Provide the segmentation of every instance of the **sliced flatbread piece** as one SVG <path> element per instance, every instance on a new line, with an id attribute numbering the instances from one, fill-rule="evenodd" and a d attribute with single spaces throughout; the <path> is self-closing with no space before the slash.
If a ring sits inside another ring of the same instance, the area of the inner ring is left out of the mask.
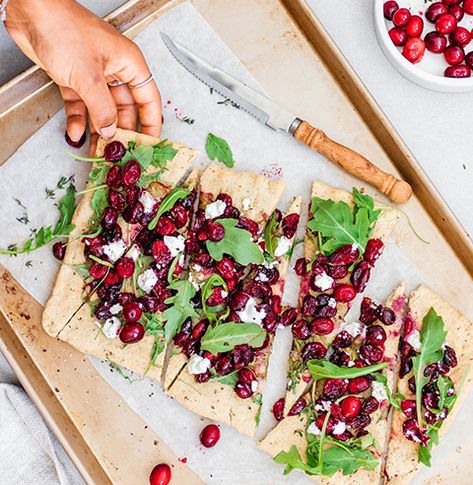
<path id="1" fill-rule="evenodd" d="M 444 436 L 467 396 L 472 384 L 472 376 L 470 370 L 473 360 L 473 348 L 471 344 L 473 337 L 473 324 L 469 321 L 457 310 L 426 286 L 421 285 L 410 295 L 408 307 L 408 319 L 412 320 L 418 332 L 422 329 L 422 320 L 432 307 L 443 320 L 447 332 L 446 343 L 455 350 L 459 364 L 450 370 L 447 375 L 452 380 L 456 390 L 460 393 L 451 411 L 447 416 L 439 431 L 440 440 Z M 402 427 L 406 417 L 396 410 L 393 410 L 392 431 L 389 442 L 388 453 L 385 474 L 387 482 L 391 484 L 406 484 L 423 465 L 418 462 L 418 444 L 408 440 L 404 437 Z M 398 381 L 398 391 L 408 399 L 416 399 L 409 389 L 407 382 L 412 373 L 411 372 Z M 435 459 L 435 446 L 433 452 L 433 459 Z"/>

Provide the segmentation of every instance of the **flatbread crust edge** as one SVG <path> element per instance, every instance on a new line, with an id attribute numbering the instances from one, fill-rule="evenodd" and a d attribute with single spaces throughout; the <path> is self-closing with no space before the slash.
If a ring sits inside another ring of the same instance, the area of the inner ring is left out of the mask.
<path id="1" fill-rule="evenodd" d="M 473 337 L 473 324 L 468 320 L 457 310 L 426 286 L 420 285 L 409 297 L 409 310 L 416 322 L 417 329 L 421 328 L 423 318 L 432 306 L 443 319 L 447 332 L 447 343 L 457 351 L 458 365 L 449 374 L 456 387 L 464 377 L 464 384 L 451 413 L 447 417 L 439 432 L 440 442 L 458 413 L 472 386 L 473 378 L 471 371 L 471 366 L 473 362 L 473 348 L 471 344 Z M 404 420 L 396 410 L 393 414 L 392 432 L 389 443 L 386 470 L 387 482 L 391 484 L 402 484 L 407 483 L 423 465 L 417 461 L 418 446 L 414 443 L 405 439 L 402 433 L 402 424 Z M 433 447 L 433 460 L 440 458 Z"/>

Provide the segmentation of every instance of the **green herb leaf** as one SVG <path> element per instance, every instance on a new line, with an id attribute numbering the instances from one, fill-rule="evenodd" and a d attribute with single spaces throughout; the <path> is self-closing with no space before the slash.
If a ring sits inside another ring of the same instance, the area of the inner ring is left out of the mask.
<path id="1" fill-rule="evenodd" d="M 265 227 L 264 232 L 265 249 L 270 257 L 270 261 L 274 259 L 275 250 L 276 250 L 278 242 L 277 238 L 278 234 L 278 224 L 276 220 L 276 215 L 274 211 Z"/>
<path id="2" fill-rule="evenodd" d="M 222 309 L 216 309 L 207 305 L 207 300 L 212 293 L 214 288 L 221 286 L 225 291 L 229 291 L 227 285 L 224 279 L 218 274 L 214 273 L 207 279 L 202 287 L 201 292 L 201 297 L 202 307 L 204 314 L 211 323 L 215 323 L 218 319 L 216 315 Z"/>
<path id="3" fill-rule="evenodd" d="M 315 360 L 308 360 L 307 366 L 312 376 L 315 380 L 333 378 L 349 379 L 366 375 L 368 375 L 381 370 L 388 366 L 388 362 L 385 362 L 361 368 L 338 366 L 328 361 L 320 359 Z"/>
<path id="4" fill-rule="evenodd" d="M 370 224 L 374 223 L 381 214 L 383 210 L 379 209 L 375 210 L 374 207 L 374 202 L 373 198 L 367 195 L 361 194 L 356 187 L 353 187 L 352 192 L 354 199 L 355 207 L 360 208 L 365 208 L 368 213 L 368 217 Z"/>
<path id="5" fill-rule="evenodd" d="M 156 360 L 158 356 L 162 353 L 165 347 L 164 338 L 164 323 L 157 314 L 147 313 L 143 313 L 142 317 L 144 321 L 145 331 L 146 333 L 155 337 L 151 353 L 150 358 L 145 374 L 148 372 L 151 366 L 155 365 Z"/>
<path id="6" fill-rule="evenodd" d="M 314 475 L 319 474 L 319 468 L 310 466 L 303 461 L 296 446 L 293 445 L 288 452 L 282 451 L 276 455 L 273 459 L 276 463 L 285 465 L 284 471 L 284 475 L 286 475 L 294 469 L 302 470 L 309 475 Z"/>
<path id="7" fill-rule="evenodd" d="M 266 337 L 266 331 L 258 325 L 254 323 L 239 323 L 230 322 L 220 324 L 214 327 L 209 326 L 201 341 L 201 349 L 206 350 L 214 354 L 221 352 L 225 352 L 233 350 L 235 346 L 245 344 L 255 347 L 260 347 L 263 343 Z"/>
<path id="8" fill-rule="evenodd" d="M 104 183 L 105 183 L 107 173 L 111 165 L 101 164 L 100 165 L 93 168 L 92 169 L 89 173 L 89 181 L 95 185 L 100 185 Z"/>
<path id="9" fill-rule="evenodd" d="M 222 163 L 228 167 L 233 167 L 235 163 L 233 159 L 233 155 L 231 150 L 226 140 L 209 133 L 207 138 L 206 145 L 206 151 L 210 159 L 213 160 L 216 158 Z"/>
<path id="10" fill-rule="evenodd" d="M 160 180 L 161 176 L 161 172 L 156 172 L 148 175 L 144 174 L 141 175 L 137 183 L 139 186 L 143 187 L 147 187 L 152 183 Z"/>
<path id="11" fill-rule="evenodd" d="M 187 189 L 182 187 L 174 187 L 162 200 L 158 208 L 157 214 L 149 224 L 148 227 L 151 231 L 155 228 L 159 219 L 163 214 L 171 209 L 177 202 L 179 200 L 187 196 L 191 192 Z"/>
<path id="12" fill-rule="evenodd" d="M 375 470 L 378 464 L 378 461 L 374 455 L 368 450 L 357 447 L 352 447 L 348 449 L 335 446 L 333 446 L 324 451 L 324 459 L 322 473 L 323 475 L 330 476 L 339 471 L 343 472 L 343 475 L 350 475 L 356 472 L 359 468 L 363 468 L 369 471 Z"/>
<path id="13" fill-rule="evenodd" d="M 91 200 L 91 207 L 95 214 L 95 218 L 100 218 L 103 212 L 108 205 L 108 189 L 104 189 L 96 190 Z"/>
<path id="14" fill-rule="evenodd" d="M 213 368 L 212 369 L 211 367 L 210 372 L 214 371 L 214 375 L 209 379 L 209 382 L 220 382 L 220 383 L 234 387 L 237 382 L 238 382 L 238 376 L 239 370 L 232 371 L 232 372 L 224 376 L 221 376 L 215 372 Z"/>
<path id="15" fill-rule="evenodd" d="M 239 222 L 235 219 L 218 219 L 218 222 L 224 227 L 225 233 L 224 237 L 219 242 L 206 241 L 206 246 L 209 253 L 212 258 L 217 261 L 221 260 L 224 254 L 230 255 L 240 264 L 246 266 L 251 263 L 256 264 L 260 264 L 264 262 L 264 257 L 259 245 L 252 241 L 249 231 L 235 227 Z"/>
<path id="16" fill-rule="evenodd" d="M 153 147 L 152 165 L 159 168 L 165 168 L 166 165 L 165 162 L 172 160 L 178 152 L 178 149 L 173 148 L 172 144 L 167 142 L 167 140 L 163 140 Z"/>
<path id="17" fill-rule="evenodd" d="M 386 376 L 383 374 L 374 374 L 375 379 L 383 384 L 388 398 L 389 403 L 396 409 L 400 412 L 402 412 L 401 406 L 400 405 L 400 401 L 404 399 L 404 397 L 399 393 L 395 393 L 397 394 L 393 396 L 390 389 L 388 385 Z"/>
<path id="18" fill-rule="evenodd" d="M 167 287 L 170 289 L 176 291 L 176 294 L 165 300 L 166 305 L 172 305 L 163 312 L 163 319 L 165 322 L 165 336 L 166 342 L 169 342 L 179 330 L 181 326 L 187 318 L 197 318 L 198 314 L 192 305 L 191 300 L 195 295 L 196 291 L 193 285 L 188 280 L 178 280 Z"/>

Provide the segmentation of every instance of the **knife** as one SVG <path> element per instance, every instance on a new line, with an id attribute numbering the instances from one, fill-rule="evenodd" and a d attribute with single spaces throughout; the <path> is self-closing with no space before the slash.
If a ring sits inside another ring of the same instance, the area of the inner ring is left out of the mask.
<path id="1" fill-rule="evenodd" d="M 321 130 L 312 126 L 248 86 L 198 57 L 183 46 L 173 41 L 166 33 L 161 33 L 162 40 L 175 59 L 195 77 L 267 126 L 277 131 L 285 131 L 315 151 L 320 153 L 350 174 L 372 185 L 396 203 L 406 202 L 412 196 L 412 189 L 408 183 L 390 174 L 383 171 L 360 154 L 332 140 Z"/>

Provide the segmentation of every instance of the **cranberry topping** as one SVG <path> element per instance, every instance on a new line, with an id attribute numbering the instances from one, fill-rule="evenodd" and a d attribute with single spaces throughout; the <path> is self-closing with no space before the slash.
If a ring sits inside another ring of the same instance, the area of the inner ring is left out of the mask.
<path id="1" fill-rule="evenodd" d="M 358 394 L 365 391 L 366 390 L 370 387 L 370 383 L 367 377 L 363 376 L 362 376 L 351 379 L 348 384 L 348 389 L 350 393 L 354 394 Z"/>
<path id="2" fill-rule="evenodd" d="M 335 349 L 332 353 L 329 358 L 330 362 L 331 362 L 338 366 L 348 366 L 348 365 L 350 361 L 350 357 L 348 353 L 344 351 L 339 349 Z"/>
<path id="3" fill-rule="evenodd" d="M 124 305 L 123 310 L 123 316 L 125 320 L 129 323 L 134 323 L 138 321 L 141 317 L 142 313 L 142 310 L 138 302 L 133 301 Z"/>
<path id="4" fill-rule="evenodd" d="M 169 249 L 163 241 L 158 240 L 153 243 L 152 250 L 152 255 L 157 264 L 161 266 L 164 266 L 168 265 L 172 258 L 171 254 Z"/>
<path id="5" fill-rule="evenodd" d="M 325 381 L 323 389 L 323 395 L 327 398 L 331 400 L 337 399 L 343 395 L 346 391 L 348 386 L 344 379 L 330 378 Z"/>
<path id="6" fill-rule="evenodd" d="M 284 236 L 291 240 L 294 235 L 295 235 L 299 221 L 299 215 L 297 214 L 290 214 L 283 218 L 282 223 L 282 228 Z"/>
<path id="7" fill-rule="evenodd" d="M 385 330 L 381 326 L 377 325 L 373 325 L 368 327 L 366 335 L 366 341 L 375 346 L 379 347 L 383 347 L 385 341 L 387 337 Z"/>
<path id="8" fill-rule="evenodd" d="M 235 347 L 232 352 L 233 364 L 235 369 L 241 369 L 245 366 L 249 365 L 254 359 L 255 354 L 255 350 L 247 344 L 243 344 Z"/>
<path id="9" fill-rule="evenodd" d="M 297 312 L 295 308 L 290 307 L 290 308 L 285 309 L 280 318 L 280 321 L 281 325 L 285 326 L 285 327 L 290 325 L 293 324 L 296 319 L 297 315 Z"/>
<path id="10" fill-rule="evenodd" d="M 121 341 L 127 344 L 132 344 L 141 341 L 144 336 L 145 332 L 143 325 L 139 323 L 126 323 L 122 328 L 119 335 Z"/>
<path id="11" fill-rule="evenodd" d="M 426 19 L 432 23 L 435 23 L 440 16 L 447 13 L 448 11 L 448 7 L 441 2 L 436 2 L 432 4 L 431 4 L 426 11 L 425 15 Z"/>
<path id="12" fill-rule="evenodd" d="M 327 270 L 327 274 L 331 277 L 337 280 L 342 279 L 346 277 L 348 273 L 348 268 L 349 267 L 340 265 L 341 266 L 328 266 Z"/>
<path id="13" fill-rule="evenodd" d="M 55 243 L 54 244 L 52 248 L 52 249 L 54 257 L 62 261 L 64 258 L 66 250 L 66 247 L 64 243 L 60 241 L 59 241 Z"/>
<path id="14" fill-rule="evenodd" d="M 361 356 L 368 364 L 372 365 L 377 363 L 381 361 L 383 357 L 384 351 L 382 348 L 373 346 L 367 342 L 360 347 L 359 352 Z"/>
<path id="15" fill-rule="evenodd" d="M 264 282 L 270 285 L 274 284 L 278 281 L 280 276 L 279 272 L 277 268 L 269 268 L 263 265 L 259 265 L 258 268 L 256 277 L 259 281 Z"/>
<path id="16" fill-rule="evenodd" d="M 125 199 L 120 193 L 115 190 L 111 189 L 110 189 L 108 193 L 108 200 L 111 206 L 119 212 L 122 212 L 126 204 Z"/>
<path id="17" fill-rule="evenodd" d="M 220 430 L 218 426 L 214 424 L 210 424 L 203 428 L 200 434 L 200 440 L 201 444 L 207 448 L 210 448 L 216 445 L 220 438 Z"/>
<path id="18" fill-rule="evenodd" d="M 307 401 L 302 397 L 301 396 L 294 404 L 290 409 L 288 413 L 288 416 L 294 416 L 299 414 L 304 410 L 307 405 Z"/>
<path id="19" fill-rule="evenodd" d="M 111 188 L 116 188 L 120 186 L 122 184 L 121 169 L 118 165 L 114 165 L 108 170 L 106 178 L 106 185 Z"/>
<path id="20" fill-rule="evenodd" d="M 249 294 L 243 291 L 239 290 L 236 291 L 231 293 L 228 304 L 229 308 L 234 311 L 240 311 L 244 309 L 250 297 Z"/>
<path id="21" fill-rule="evenodd" d="M 272 295 L 271 298 L 271 307 L 272 311 L 276 314 L 280 314 L 282 309 L 281 298 L 281 296 L 279 295 Z"/>
<path id="22" fill-rule="evenodd" d="M 408 380 L 408 387 L 411 392 L 414 393 L 416 392 L 416 387 L 415 380 L 414 376 L 411 376 Z"/>
<path id="23" fill-rule="evenodd" d="M 111 317 L 112 315 L 110 311 L 110 303 L 104 301 L 100 301 L 95 309 L 94 314 L 97 319 L 101 320 L 105 320 Z"/>
<path id="24" fill-rule="evenodd" d="M 447 40 L 444 35 L 434 31 L 428 33 L 425 38 L 426 49 L 431 52 L 436 53 L 442 53 L 445 51 L 447 44 Z"/>
<path id="25" fill-rule="evenodd" d="M 126 201 L 127 204 L 132 204 L 138 200 L 142 193 L 142 191 L 141 187 L 135 186 L 125 187 Z"/>
<path id="26" fill-rule="evenodd" d="M 219 306 L 224 304 L 226 298 L 223 294 L 224 290 L 222 287 L 215 287 L 212 292 L 212 294 L 208 297 L 207 302 L 206 302 L 208 306 L 213 307 Z"/>
<path id="27" fill-rule="evenodd" d="M 377 308 L 370 298 L 364 297 L 362 301 L 360 313 L 360 319 L 359 317 L 360 322 L 369 325 L 375 322 L 377 318 L 376 312 Z"/>
<path id="28" fill-rule="evenodd" d="M 371 414 L 378 410 L 379 406 L 378 400 L 374 397 L 372 396 L 368 396 L 363 402 L 361 408 L 361 413 L 366 415 Z"/>
<path id="29" fill-rule="evenodd" d="M 239 223 L 238 225 L 247 230 L 253 235 L 251 236 L 257 236 L 260 232 L 258 224 L 250 219 L 240 215 L 239 219 Z"/>
<path id="30" fill-rule="evenodd" d="M 270 286 L 266 283 L 256 282 L 251 282 L 246 288 L 247 292 L 252 296 L 257 298 L 266 299 L 270 298 L 272 294 L 272 290 Z"/>
<path id="31" fill-rule="evenodd" d="M 342 265 L 346 266 L 352 264 L 359 259 L 359 252 L 358 248 L 354 248 L 353 246 L 348 244 L 343 246 L 339 248 L 330 256 L 328 261 L 330 265 L 338 266 Z"/>
<path id="32" fill-rule="evenodd" d="M 188 215 L 186 209 L 181 205 L 175 205 L 169 212 L 169 214 L 174 222 L 177 228 L 179 229 L 185 226 L 188 220 Z"/>
<path id="33" fill-rule="evenodd" d="M 220 193 L 216 198 L 216 200 L 220 200 L 224 202 L 227 206 L 231 206 L 233 205 L 233 201 L 231 196 L 228 194 L 224 193 Z"/>
<path id="34" fill-rule="evenodd" d="M 311 335 L 311 331 L 308 325 L 305 321 L 301 319 L 302 320 L 298 320 L 293 324 L 291 329 L 294 336 L 296 338 L 300 340 L 304 340 L 308 339 Z"/>
<path id="35" fill-rule="evenodd" d="M 320 335 L 327 335 L 331 333 L 334 329 L 334 323 L 331 319 L 327 318 L 320 318 L 318 319 L 314 319 L 311 324 L 312 330 L 315 334 Z"/>
<path id="36" fill-rule="evenodd" d="M 239 219 L 241 214 L 239 209 L 233 206 L 227 206 L 224 211 L 224 216 L 228 218 Z"/>
<path id="37" fill-rule="evenodd" d="M 370 268 L 369 263 L 365 261 L 360 261 L 356 266 L 351 276 L 350 280 L 353 286 L 358 293 L 360 293 L 364 291 L 369 280 L 370 276 Z"/>
<path id="38" fill-rule="evenodd" d="M 353 418 L 347 420 L 347 426 L 353 429 L 357 430 L 366 428 L 371 422 L 371 419 L 369 415 L 363 414 L 359 414 L 359 415 Z"/>
<path id="39" fill-rule="evenodd" d="M 149 295 L 144 295 L 138 298 L 138 303 L 142 306 L 144 311 L 150 313 L 154 313 L 160 310 L 160 306 L 161 306 L 158 299 Z"/>
<path id="40" fill-rule="evenodd" d="M 368 262 L 372 266 L 374 266 L 376 262 L 379 258 L 382 253 L 384 247 L 384 243 L 379 239 L 370 239 L 367 244 L 365 251 L 363 255 L 364 260 Z"/>
<path id="41" fill-rule="evenodd" d="M 325 357 L 327 350 L 323 344 L 319 342 L 310 342 L 305 345 L 302 350 L 301 355 L 304 362 L 313 359 L 321 359 Z"/>
<path id="42" fill-rule="evenodd" d="M 155 466 L 152 471 L 150 475 L 150 485 L 167 485 L 170 483 L 172 474 L 169 465 L 165 464 L 160 464 Z"/>
<path id="43" fill-rule="evenodd" d="M 100 279 L 104 278 L 108 270 L 106 266 L 101 264 L 101 263 L 96 262 L 91 265 L 89 269 L 89 273 L 92 278 L 96 279 Z"/>
<path id="44" fill-rule="evenodd" d="M 86 133 L 84 130 L 84 132 L 78 141 L 74 141 L 72 140 L 66 130 L 65 135 L 65 140 L 68 145 L 74 148 L 78 148 L 82 147 L 86 140 Z"/>
<path id="45" fill-rule="evenodd" d="M 333 296 L 334 297 L 336 301 L 346 303 L 351 301 L 355 298 L 357 293 L 353 286 L 352 286 L 348 284 L 343 284 L 338 286 L 334 289 Z"/>
<path id="46" fill-rule="evenodd" d="M 225 232 L 224 228 L 221 224 L 217 223 L 210 223 L 207 228 L 207 232 L 208 238 L 210 241 L 217 242 L 223 239 Z"/>
<path id="47" fill-rule="evenodd" d="M 163 215 L 158 220 L 156 224 L 155 231 L 157 233 L 163 236 L 165 235 L 169 235 L 173 234 L 176 230 L 176 226 L 174 222 L 168 217 Z"/>
<path id="48" fill-rule="evenodd" d="M 335 426 L 335 419 L 331 416 L 329 416 L 326 426 L 326 433 L 330 434 L 332 433 Z M 326 413 L 323 413 L 318 416 L 316 420 L 316 424 L 317 428 L 321 430 L 323 427 L 326 417 Z"/>
<path id="49" fill-rule="evenodd" d="M 307 274 L 307 263 L 305 259 L 306 258 L 300 258 L 296 261 L 294 269 L 297 275 L 300 276 Z"/>
<path id="50" fill-rule="evenodd" d="M 347 332 L 346 330 L 342 330 L 335 338 L 332 343 L 333 347 L 338 348 L 344 348 L 348 347 L 352 345 L 354 339 L 352 335 Z"/>
<path id="51" fill-rule="evenodd" d="M 361 403 L 360 399 L 354 396 L 347 396 L 342 402 L 341 407 L 343 415 L 348 419 L 353 418 L 359 414 L 361 409 Z"/>
<path id="52" fill-rule="evenodd" d="M 236 270 L 234 262 L 228 257 L 224 256 L 223 255 L 222 259 L 215 264 L 215 269 L 220 275 L 223 279 L 228 280 L 232 279 L 236 277 Z"/>
<path id="53" fill-rule="evenodd" d="M 118 303 L 123 306 L 123 305 L 134 300 L 134 295 L 130 293 L 124 292 L 123 292 L 119 294 L 117 298 Z"/>
<path id="54" fill-rule="evenodd" d="M 458 362 L 455 350 L 451 347 L 447 345 L 445 345 L 445 349 L 444 353 L 443 362 L 449 367 L 453 368 L 457 366 Z"/>
<path id="55" fill-rule="evenodd" d="M 403 434 L 405 438 L 416 443 L 421 443 L 425 445 L 426 441 L 425 437 L 420 431 L 416 420 L 411 418 L 405 421 L 402 426 Z"/>
<path id="56" fill-rule="evenodd" d="M 230 373 L 233 369 L 233 365 L 232 360 L 230 355 L 223 355 L 223 356 L 217 359 L 215 363 L 215 368 L 216 372 L 220 375 L 226 375 Z"/>
<path id="57" fill-rule="evenodd" d="M 277 421 L 281 421 L 284 417 L 285 398 L 283 397 L 279 399 L 273 404 L 272 411 L 274 416 Z"/>
<path id="58" fill-rule="evenodd" d="M 195 375 L 194 378 L 197 383 L 204 383 L 209 381 L 212 376 L 212 374 L 207 370 L 206 372 L 198 374 Z"/>
<path id="59" fill-rule="evenodd" d="M 142 202 L 136 201 L 125 208 L 123 212 L 122 216 L 125 221 L 130 224 L 137 224 L 142 217 L 144 212 L 144 208 Z"/>
<path id="60" fill-rule="evenodd" d="M 279 321 L 276 313 L 272 312 L 268 312 L 266 316 L 263 321 L 263 328 L 269 333 L 274 333 L 278 324 Z"/>
<path id="61" fill-rule="evenodd" d="M 414 400 L 402 400 L 400 404 L 402 410 L 404 414 L 407 418 L 411 418 L 415 416 L 416 414 L 416 401 Z"/>
<path id="62" fill-rule="evenodd" d="M 398 3 L 393 0 L 389 0 L 384 3 L 383 7 L 383 11 L 385 19 L 391 21 L 394 13 L 399 7 Z"/>
<path id="63" fill-rule="evenodd" d="M 121 160 L 126 153 L 126 149 L 124 145 L 119 141 L 115 140 L 107 144 L 104 149 L 104 157 L 107 161 L 112 162 L 116 162 Z"/>
<path id="64" fill-rule="evenodd" d="M 253 397 L 254 392 L 250 383 L 240 381 L 236 383 L 235 387 L 235 391 L 238 396 L 242 399 L 246 399 L 251 397 L 252 395 Z"/>
<path id="65" fill-rule="evenodd" d="M 135 269 L 135 265 L 134 260 L 128 257 L 122 257 L 116 264 L 116 270 L 119 276 L 123 278 L 130 278 L 133 274 Z"/>
<path id="66" fill-rule="evenodd" d="M 129 160 L 122 169 L 122 178 L 123 184 L 127 186 L 131 186 L 135 185 L 138 181 L 141 175 L 141 167 L 139 163 L 135 160 Z"/>

